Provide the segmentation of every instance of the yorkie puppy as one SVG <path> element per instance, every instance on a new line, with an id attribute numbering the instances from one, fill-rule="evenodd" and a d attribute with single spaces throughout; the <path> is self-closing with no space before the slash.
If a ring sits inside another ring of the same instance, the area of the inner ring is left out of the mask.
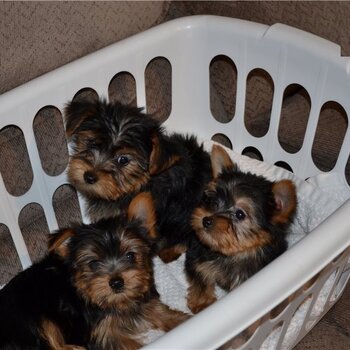
<path id="1" fill-rule="evenodd" d="M 166 135 L 158 122 L 138 109 L 102 100 L 88 101 L 73 101 L 67 105 L 65 112 L 66 134 L 72 150 L 68 168 L 68 180 L 85 198 L 89 217 L 93 221 L 117 215 L 118 211 L 126 205 L 134 195 L 140 191 L 150 191 L 155 202 L 157 217 L 157 229 L 159 236 L 157 243 L 158 253 L 164 262 L 175 260 L 186 248 L 188 239 L 192 232 L 190 220 L 193 209 L 198 205 L 204 188 L 211 178 L 211 167 L 209 154 L 205 152 L 194 136 L 183 136 L 179 134 Z"/>
<path id="2" fill-rule="evenodd" d="M 49 252 L 47 256 L 18 275 L 0 291 L 0 349 L 51 349 L 70 350 L 79 349 L 136 349 L 142 346 L 142 333 L 152 328 L 168 331 L 187 319 L 187 315 L 179 311 L 172 310 L 161 302 L 154 285 L 150 245 L 154 232 L 155 216 L 151 196 L 147 193 L 140 193 L 131 202 L 126 215 L 111 219 L 105 219 L 90 225 L 83 225 L 61 230 L 49 238 Z"/>
<path id="3" fill-rule="evenodd" d="M 212 150 L 211 157 L 213 173 L 213 179 L 207 187 L 200 205 L 193 211 L 192 224 L 196 235 L 187 251 L 185 266 L 189 285 L 187 298 L 188 306 L 195 314 L 216 300 L 214 290 L 216 284 L 226 291 L 230 291 L 254 274 L 285 251 L 287 247 L 286 233 L 295 213 L 297 204 L 295 185 L 289 180 L 283 180 L 275 182 L 268 181 L 264 177 L 242 172 L 236 167 L 226 152 L 222 147 L 214 145 Z"/>

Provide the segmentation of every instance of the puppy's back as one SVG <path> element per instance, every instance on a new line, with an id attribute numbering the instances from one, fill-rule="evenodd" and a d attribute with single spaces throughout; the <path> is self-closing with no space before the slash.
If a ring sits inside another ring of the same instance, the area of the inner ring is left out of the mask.
<path id="1" fill-rule="evenodd" d="M 163 236 L 165 235 L 169 246 L 179 243 L 187 244 L 190 235 L 192 231 L 190 224 L 190 219 L 193 209 L 198 205 L 205 187 L 211 179 L 211 166 L 209 153 L 204 150 L 202 145 L 198 142 L 196 137 L 192 135 L 185 135 L 174 133 L 167 137 L 173 152 L 179 155 L 179 160 L 172 166 L 165 171 L 155 176 L 151 180 L 150 189 L 155 202 L 158 219 L 158 227 L 159 233 Z"/>
<path id="2" fill-rule="evenodd" d="M 67 321 L 68 320 L 76 320 L 82 317 L 82 313 L 76 309 L 76 296 L 72 287 L 64 266 L 57 257 L 50 255 L 22 272 L 10 281 L 0 292 L 0 349 L 50 349 L 47 343 L 43 338 L 43 332 L 42 325 L 45 320 L 52 320 L 64 330 L 64 334 L 69 338 L 71 334 L 75 334 L 70 329 L 73 323 Z M 74 339 L 76 344 L 83 340 Z M 82 325 L 84 322 L 76 322 L 73 324 L 78 324 Z"/>

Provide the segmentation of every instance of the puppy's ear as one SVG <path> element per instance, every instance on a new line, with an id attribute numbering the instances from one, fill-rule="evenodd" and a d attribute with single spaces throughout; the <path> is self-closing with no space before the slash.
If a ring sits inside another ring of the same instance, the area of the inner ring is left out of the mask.
<path id="1" fill-rule="evenodd" d="M 272 224 L 283 225 L 288 223 L 292 220 L 296 210 L 297 202 L 296 190 L 295 186 L 293 182 L 289 180 L 280 180 L 282 181 L 275 182 L 272 186 L 272 191 L 274 195 L 275 201 L 275 209 L 272 218 Z"/>
<path id="2" fill-rule="evenodd" d="M 213 145 L 211 153 L 211 161 L 213 177 L 215 178 L 225 170 L 230 170 L 234 171 L 235 165 L 228 154 L 225 150 L 225 149 L 218 145 Z"/>
<path id="3" fill-rule="evenodd" d="M 128 208 L 128 219 L 136 219 L 140 220 L 142 225 L 147 229 L 149 233 L 149 237 L 153 239 L 157 237 L 156 227 L 156 216 L 154 204 L 151 194 L 148 192 L 141 192 L 133 198 Z"/>
<path id="4" fill-rule="evenodd" d="M 173 165 L 180 159 L 180 155 L 174 150 L 172 145 L 164 138 L 161 139 L 159 134 L 154 134 L 152 137 L 152 144 L 153 148 L 150 156 L 149 171 L 152 176 L 160 173 L 169 168 Z"/>
<path id="5" fill-rule="evenodd" d="M 72 236 L 76 234 L 74 230 L 70 228 L 66 228 L 68 229 L 62 229 L 55 233 L 49 235 L 48 249 L 49 253 L 55 253 L 64 258 L 68 255 L 69 250 L 68 249 L 68 245 Z"/>
<path id="6" fill-rule="evenodd" d="M 89 117 L 98 113 L 98 109 L 99 103 L 98 101 L 90 102 L 92 101 L 78 101 L 73 100 L 67 104 L 65 108 L 64 113 L 65 124 L 66 134 L 69 139 L 74 135 L 76 131 L 82 123 L 85 120 Z"/>

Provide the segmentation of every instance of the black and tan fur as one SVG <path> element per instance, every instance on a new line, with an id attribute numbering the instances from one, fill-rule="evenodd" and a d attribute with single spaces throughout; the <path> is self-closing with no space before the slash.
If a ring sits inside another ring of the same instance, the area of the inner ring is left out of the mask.
<path id="1" fill-rule="evenodd" d="M 66 131 L 72 150 L 68 170 L 68 177 L 71 183 L 86 199 L 88 215 L 92 221 L 117 215 L 139 191 L 150 191 L 154 199 L 157 216 L 157 230 L 159 237 L 157 243 L 158 253 L 164 261 L 170 261 L 176 258 L 186 250 L 187 243 L 192 231 L 190 220 L 193 209 L 198 205 L 205 186 L 211 179 L 211 167 L 209 154 L 205 152 L 194 136 L 185 136 L 178 134 L 167 135 L 158 122 L 138 109 L 102 100 L 92 101 L 73 101 L 67 105 L 65 112 Z"/>
<path id="2" fill-rule="evenodd" d="M 155 215 L 150 193 L 141 193 L 132 200 L 129 206 L 127 215 L 111 219 L 102 220 L 90 225 L 80 225 L 58 231 L 50 237 L 49 252 L 46 257 L 18 275 L 0 291 L 0 348 L 9 350 L 26 349 L 76 350 L 81 349 L 102 350 L 117 349 L 130 350 L 140 348 L 144 342 L 141 334 L 153 328 L 168 331 L 187 319 L 187 315 L 179 311 L 172 310 L 160 301 L 159 296 L 154 286 L 150 241 L 154 235 Z"/>
<path id="3" fill-rule="evenodd" d="M 205 191 L 201 204 L 194 211 L 192 218 L 192 225 L 196 234 L 186 255 L 186 271 L 189 284 L 187 299 L 189 307 L 195 314 L 216 300 L 214 289 L 216 284 L 225 290 L 230 291 L 262 268 L 285 251 L 287 247 L 286 234 L 296 209 L 296 193 L 294 184 L 289 180 L 284 180 L 272 182 L 261 176 L 241 172 L 235 165 L 222 147 L 214 145 L 211 156 L 214 180 L 209 183 Z"/>

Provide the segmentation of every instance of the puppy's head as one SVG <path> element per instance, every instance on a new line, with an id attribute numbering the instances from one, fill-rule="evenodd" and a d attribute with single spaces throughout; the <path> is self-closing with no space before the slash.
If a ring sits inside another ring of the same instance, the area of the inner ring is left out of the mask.
<path id="1" fill-rule="evenodd" d="M 65 113 L 66 134 L 72 150 L 68 169 L 68 180 L 84 195 L 90 198 L 98 198 L 110 200 L 115 200 L 123 195 L 139 191 L 141 187 L 149 181 L 150 176 L 158 173 L 168 166 L 171 166 L 171 161 L 164 159 L 164 155 L 160 150 L 160 138 L 162 130 L 158 122 L 141 112 L 141 109 L 129 107 L 116 103 L 108 103 L 102 100 L 88 101 L 73 101 L 66 106 Z"/>
<path id="2" fill-rule="evenodd" d="M 201 204 L 193 213 L 192 224 L 198 237 L 202 242 L 213 250 L 229 256 L 239 253 L 250 252 L 273 243 L 275 239 L 279 240 L 290 223 L 296 210 L 296 193 L 294 184 L 289 180 L 283 180 L 273 183 L 263 177 L 239 171 L 227 154 L 220 146 L 214 146 L 211 157 L 214 178 L 205 191 Z"/>
<path id="3" fill-rule="evenodd" d="M 155 214 L 152 199 L 148 193 L 141 193 L 133 199 L 125 216 L 111 219 L 106 219 L 90 225 L 84 225 L 69 229 L 62 230 L 58 233 L 53 235 L 49 244 L 49 251 L 60 256 L 71 271 L 73 282 L 79 294 L 90 303 L 104 309 L 111 309 L 126 310 L 136 303 L 140 302 L 150 291 L 153 285 L 153 274 L 151 256 L 151 243 L 156 235 L 154 228 L 155 222 Z"/>

